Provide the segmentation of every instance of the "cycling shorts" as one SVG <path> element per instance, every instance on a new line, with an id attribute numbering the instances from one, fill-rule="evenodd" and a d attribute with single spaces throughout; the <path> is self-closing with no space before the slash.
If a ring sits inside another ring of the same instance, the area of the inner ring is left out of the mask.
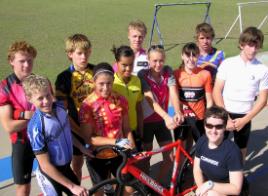
<path id="1" fill-rule="evenodd" d="M 63 192 L 68 195 L 73 195 L 70 190 L 66 187 L 57 182 L 50 177 L 38 168 L 36 171 L 36 176 L 38 183 L 38 184 L 42 191 L 44 196 L 55 196 L 62 195 Z M 63 166 L 55 166 L 60 173 L 70 180 L 75 184 L 79 185 L 80 184 L 76 176 L 70 167 L 70 164 L 67 164 Z"/>
<path id="2" fill-rule="evenodd" d="M 73 145 L 73 155 L 77 156 L 81 156 L 84 154 L 80 151 L 81 150 Z M 75 133 L 72 131 L 72 134 L 74 138 L 75 136 L 77 140 L 83 145 L 85 145 L 85 143 L 83 139 Z"/>
<path id="3" fill-rule="evenodd" d="M 138 152 L 142 152 L 143 151 L 142 148 L 142 138 L 141 140 L 140 136 L 138 136 L 136 131 L 134 131 L 136 130 L 132 131 L 133 138 L 135 143 L 136 148 Z"/>
<path id="4" fill-rule="evenodd" d="M 96 184 L 104 180 L 109 178 L 111 173 L 114 175 L 112 176 L 116 176 L 116 172 L 118 168 L 122 162 L 122 157 L 120 156 L 118 156 L 113 158 L 107 159 L 101 159 L 93 158 L 91 159 L 87 158 L 86 163 L 91 179 L 93 184 Z"/>
<path id="5" fill-rule="evenodd" d="M 205 133 L 204 124 L 204 120 L 197 120 L 196 118 L 192 117 L 186 117 L 184 121 L 181 125 L 174 129 L 174 136 L 175 140 L 179 139 L 183 140 L 187 139 L 190 135 L 191 134 L 195 142 Z"/>
<path id="6" fill-rule="evenodd" d="M 167 142 L 172 142 L 172 136 L 170 131 L 166 126 L 164 121 L 159 122 L 145 123 L 144 122 L 143 133 L 143 141 L 145 144 L 149 144 L 153 143 L 154 136 L 155 136 L 158 143 Z"/>
<path id="7" fill-rule="evenodd" d="M 34 158 L 35 157 L 34 155 L 29 141 L 25 141 L 24 143 L 19 139 L 16 141 L 17 142 L 12 144 L 12 169 L 14 181 L 15 184 L 27 184 L 31 182 L 31 176 Z"/>
<path id="8" fill-rule="evenodd" d="M 237 144 L 240 149 L 246 148 L 249 139 L 251 128 L 251 121 L 250 121 L 239 131 L 233 131 L 234 138 L 234 142 Z M 241 118 L 245 116 L 247 114 L 239 114 L 229 113 L 230 118 L 232 119 Z M 225 131 L 226 134 L 224 134 L 228 136 L 230 132 L 229 131 Z"/>

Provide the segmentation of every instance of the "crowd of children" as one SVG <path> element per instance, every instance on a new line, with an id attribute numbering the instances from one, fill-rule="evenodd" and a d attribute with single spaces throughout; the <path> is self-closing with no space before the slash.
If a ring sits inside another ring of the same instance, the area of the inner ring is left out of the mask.
<path id="1" fill-rule="evenodd" d="M 213 47 L 212 44 L 215 34 L 211 24 L 203 23 L 196 25 L 196 43 L 186 43 L 181 52 L 182 63 L 174 70 L 165 64 L 166 53 L 162 45 L 152 45 L 147 51 L 142 47 L 147 31 L 145 24 L 140 20 L 130 22 L 128 29 L 129 46 L 123 45 L 111 48 L 115 58 L 113 65 L 108 63 L 90 64 L 89 60 L 92 49 L 90 40 L 84 34 L 74 34 L 66 39 L 66 53 L 71 62 L 70 66 L 58 75 L 55 81 L 55 88 L 46 77 L 33 74 L 32 69 L 37 53 L 34 47 L 24 41 L 12 43 L 8 51 L 8 60 L 14 72 L 0 83 L 0 121 L 3 127 L 10 135 L 12 146 L 12 168 L 17 195 L 29 195 L 33 161 L 35 157 L 38 163 L 37 176 L 38 183 L 44 195 L 61 195 L 63 192 L 68 195 L 88 195 L 86 189 L 80 186 L 85 153 L 86 163 L 93 185 L 114 175 L 122 159 L 110 149 L 96 151 L 100 146 L 111 145 L 143 151 L 152 150 L 154 136 L 161 147 L 173 141 L 171 131 L 175 131 L 177 136 L 184 141 L 185 148 L 189 151 L 193 144 L 193 139 L 197 144 L 194 168 L 194 177 L 198 187 L 196 195 L 239 195 L 243 182 L 243 163 L 245 159 L 252 118 L 258 114 L 266 105 L 268 92 L 268 68 L 256 59 L 256 54 L 263 44 L 264 39 L 261 31 L 254 27 L 248 27 L 241 34 L 239 40 L 240 55 L 225 59 L 224 52 Z M 165 152 L 158 178 L 166 175 L 172 165 L 172 152 Z M 142 166 L 145 172 L 149 172 L 150 162 L 148 158 Z M 168 112 L 169 102 L 174 107 L 174 115 Z M 234 132 L 234 143 L 227 138 L 230 132 Z"/>

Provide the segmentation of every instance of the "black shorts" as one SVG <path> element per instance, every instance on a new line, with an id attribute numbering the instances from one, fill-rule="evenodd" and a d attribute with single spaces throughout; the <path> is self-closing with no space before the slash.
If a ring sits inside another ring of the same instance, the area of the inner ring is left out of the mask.
<path id="1" fill-rule="evenodd" d="M 31 182 L 31 176 L 34 158 L 35 157 L 34 155 L 29 141 L 25 141 L 23 144 L 19 138 L 16 142 L 17 143 L 12 144 L 12 169 L 14 181 L 15 184 L 27 184 Z"/>
<path id="2" fill-rule="evenodd" d="M 179 139 L 184 140 L 189 137 L 189 134 L 192 134 L 192 136 L 195 142 L 205 133 L 204 124 L 204 120 L 197 120 L 196 118 L 190 117 L 186 117 L 183 123 L 183 124 L 175 129 L 174 130 L 174 136 L 175 140 Z"/>
<path id="3" fill-rule="evenodd" d="M 80 151 L 81 150 L 73 145 L 73 155 L 77 156 L 81 156 L 84 154 Z M 85 142 L 82 138 L 72 131 L 72 134 L 75 138 L 76 136 L 77 141 L 78 139 L 79 141 L 82 145 L 85 145 Z"/>
<path id="4" fill-rule="evenodd" d="M 249 139 L 251 128 L 251 121 L 250 121 L 239 131 L 233 131 L 234 138 L 234 142 L 237 144 L 240 149 L 246 148 Z M 232 119 L 241 118 L 245 116 L 247 114 L 239 114 L 229 113 L 230 118 Z M 225 131 L 226 134 L 224 134 L 228 136 L 230 132 L 229 131 Z"/>
<path id="5" fill-rule="evenodd" d="M 140 137 L 141 136 L 138 136 L 136 131 L 134 131 L 136 130 L 132 131 L 133 138 L 135 143 L 136 148 L 138 152 L 142 152 L 142 141 Z"/>
<path id="6" fill-rule="evenodd" d="M 109 178 L 111 173 L 115 176 L 116 176 L 116 172 L 118 168 L 122 162 L 122 157 L 120 156 L 118 156 L 113 158 L 107 159 L 96 159 L 98 158 L 88 159 L 86 160 L 86 164 L 93 183 L 94 184 L 96 184 L 108 178 Z"/>
<path id="7" fill-rule="evenodd" d="M 45 173 L 39 168 L 37 172 L 37 177 L 38 183 L 43 193 L 46 193 L 46 195 L 50 195 L 48 194 L 55 195 L 62 195 L 63 192 L 67 194 L 68 195 L 73 195 L 71 191 L 66 187 L 59 183 L 53 179 L 47 174 Z M 63 166 L 55 166 L 58 171 L 64 176 L 75 184 L 79 185 L 80 184 L 77 178 L 77 177 L 72 170 L 69 163 Z"/>
<path id="8" fill-rule="evenodd" d="M 153 143 L 154 136 L 155 136 L 158 143 L 167 142 L 172 142 L 172 136 L 170 130 L 165 126 L 165 122 L 163 121 L 160 122 L 144 123 L 143 132 L 143 141 L 146 145 L 147 144 Z"/>

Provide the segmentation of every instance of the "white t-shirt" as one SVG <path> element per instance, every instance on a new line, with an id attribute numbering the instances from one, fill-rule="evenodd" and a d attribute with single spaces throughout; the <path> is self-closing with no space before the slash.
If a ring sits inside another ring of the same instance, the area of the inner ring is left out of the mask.
<path id="1" fill-rule="evenodd" d="M 266 66 L 256 59 L 253 59 L 252 61 L 245 63 L 239 55 L 234 57 L 228 58 L 222 62 L 218 69 L 218 72 L 216 78 L 220 79 L 225 81 L 223 92 L 223 98 L 225 107 L 228 112 L 241 114 L 245 114 L 249 112 L 252 108 L 254 103 L 255 97 L 261 90 L 268 89 L 268 69 Z"/>
<path id="2" fill-rule="evenodd" d="M 135 57 L 134 66 L 132 74 L 137 76 L 137 74 L 140 70 L 144 69 L 148 69 L 149 66 L 148 65 L 147 55 L 144 49 L 141 49 L 141 51 L 137 53 Z"/>

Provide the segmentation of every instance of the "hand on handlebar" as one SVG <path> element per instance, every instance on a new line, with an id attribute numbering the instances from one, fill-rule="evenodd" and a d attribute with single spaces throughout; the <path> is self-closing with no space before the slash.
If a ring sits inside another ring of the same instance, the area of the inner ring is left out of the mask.
<path id="1" fill-rule="evenodd" d="M 89 147 L 91 146 L 87 144 L 81 148 L 80 149 L 81 152 L 87 156 L 91 158 L 92 158 L 96 157 L 93 155 L 93 150 Z"/>
<path id="2" fill-rule="evenodd" d="M 82 187 L 83 186 L 73 185 L 71 189 L 70 190 L 74 195 L 81 196 L 88 196 L 88 192 L 87 192 L 86 188 Z"/>
<path id="3" fill-rule="evenodd" d="M 132 143 L 126 138 L 119 138 L 121 139 L 117 139 L 115 143 L 116 146 L 121 148 L 132 149 L 133 147 Z"/>
<path id="4" fill-rule="evenodd" d="M 176 128 L 177 125 L 176 124 L 173 118 L 168 115 L 164 118 L 164 119 L 166 127 L 170 130 L 174 130 L 172 129 Z"/>
<path id="5" fill-rule="evenodd" d="M 176 126 L 178 126 L 182 124 L 184 120 L 184 118 L 183 114 L 179 112 L 180 113 L 176 113 L 173 118 L 173 119 L 176 124 Z"/>

